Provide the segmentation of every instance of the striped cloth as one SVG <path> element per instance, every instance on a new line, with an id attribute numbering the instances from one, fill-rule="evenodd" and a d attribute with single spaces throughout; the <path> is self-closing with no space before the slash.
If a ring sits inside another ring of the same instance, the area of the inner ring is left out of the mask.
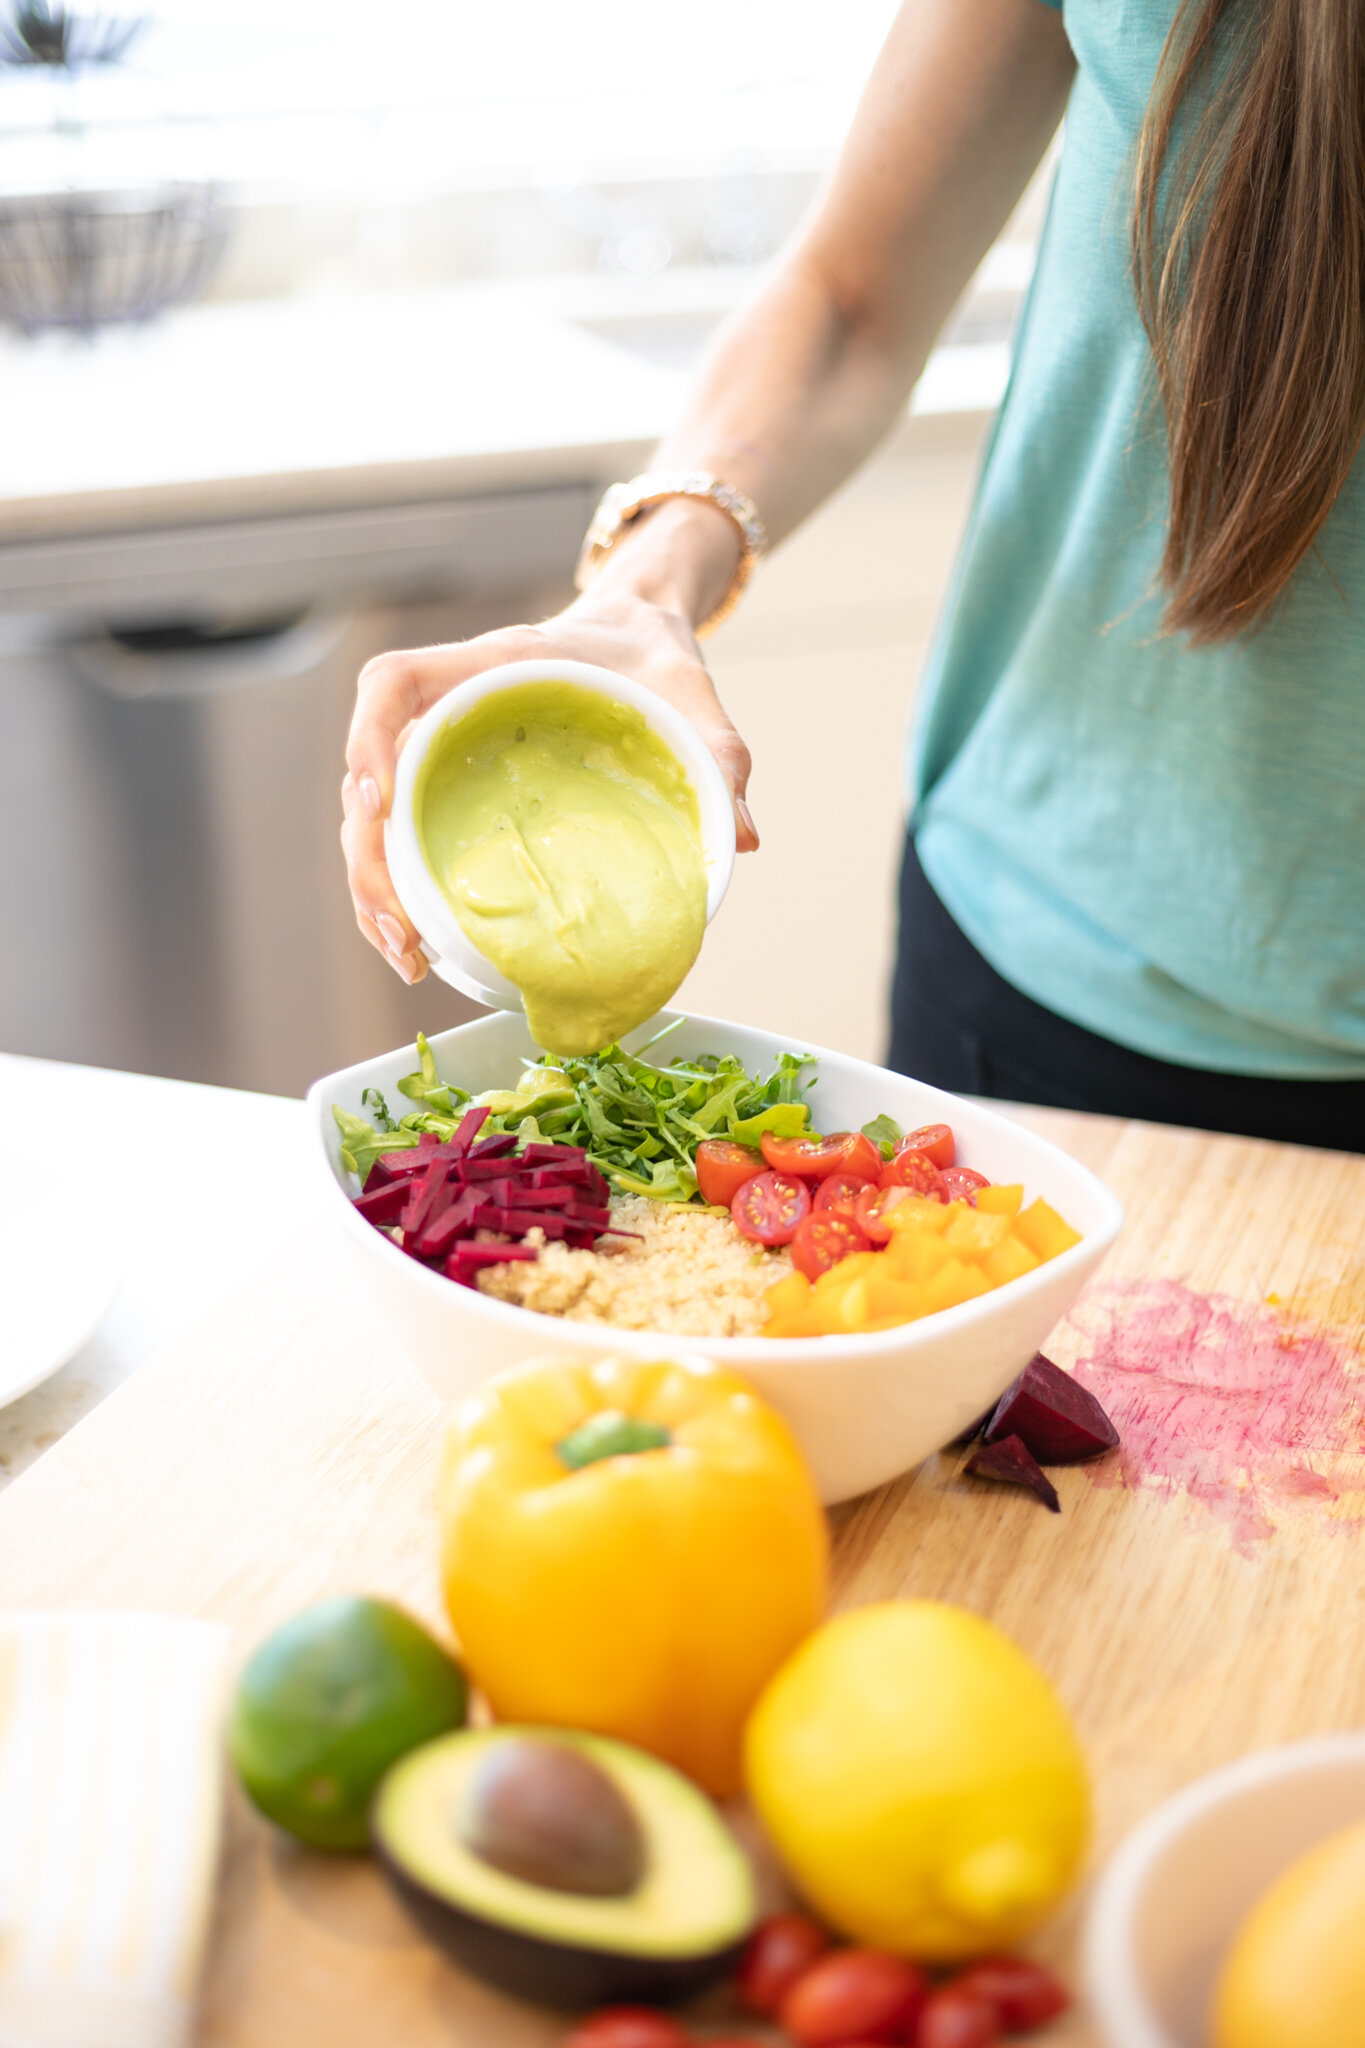
<path id="1" fill-rule="evenodd" d="M 221 1719 L 229 1631 L 215 1625 L 151 1613 L 0 1614 L 0 2048 L 178 2048 L 187 2039 L 217 1860 L 221 1801 Z"/>

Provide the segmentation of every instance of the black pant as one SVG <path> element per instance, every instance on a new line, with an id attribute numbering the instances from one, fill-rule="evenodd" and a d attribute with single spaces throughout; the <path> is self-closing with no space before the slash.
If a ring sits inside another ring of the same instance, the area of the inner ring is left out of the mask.
<path id="1" fill-rule="evenodd" d="M 930 886 L 908 835 L 901 880 L 899 949 L 893 985 L 890 1067 L 950 1091 L 1219 1131 L 1346 1151 L 1365 1152 L 1365 1081 L 1278 1079 L 1185 1067 L 1134 1052 L 1050 1012 L 1005 981 L 974 948 Z"/>

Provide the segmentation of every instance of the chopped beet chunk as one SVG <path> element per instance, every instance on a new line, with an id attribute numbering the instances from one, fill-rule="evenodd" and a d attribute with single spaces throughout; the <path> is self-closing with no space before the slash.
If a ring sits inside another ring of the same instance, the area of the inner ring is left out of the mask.
<path id="1" fill-rule="evenodd" d="M 1012 1435 L 999 1441 L 978 1446 L 965 1462 L 964 1471 L 976 1477 L 1020 1485 L 1028 1490 L 1054 1513 L 1060 1512 L 1060 1501 L 1055 1489 L 1019 1436 Z"/>
<path id="2" fill-rule="evenodd" d="M 1003 1396 L 984 1433 L 989 1445 L 1011 1436 L 1018 1437 L 1040 1464 L 1071 1464 L 1093 1458 L 1118 1445 L 1118 1432 L 1098 1401 L 1070 1375 L 1038 1352 Z"/>

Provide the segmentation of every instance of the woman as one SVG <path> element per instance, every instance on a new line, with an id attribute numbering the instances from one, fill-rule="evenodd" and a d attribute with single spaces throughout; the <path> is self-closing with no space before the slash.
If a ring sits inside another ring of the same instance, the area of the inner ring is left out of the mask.
<path id="1" fill-rule="evenodd" d="M 706 738 L 733 787 L 741 848 L 758 844 L 744 796 L 750 761 L 702 666 L 694 630 L 731 600 L 750 563 L 738 504 L 780 540 L 850 473 L 900 412 L 937 332 L 1068 111 L 1064 148 L 1017 352 L 917 719 L 893 1016 L 892 1063 L 948 1088 L 1365 1150 L 1365 478 L 1353 461 L 1365 419 L 1365 11 L 1356 0 L 1045 0 L 908 0 L 884 48 L 830 187 L 794 250 L 713 353 L 689 411 L 657 455 L 658 473 L 709 472 L 740 498 L 671 494 L 614 530 L 583 596 L 558 618 L 451 647 L 383 657 L 362 675 L 344 794 L 352 885 L 361 927 L 410 980 L 424 968 L 383 866 L 381 833 L 399 736 L 410 718 L 480 668 L 549 650 L 633 673 L 683 708 Z"/>

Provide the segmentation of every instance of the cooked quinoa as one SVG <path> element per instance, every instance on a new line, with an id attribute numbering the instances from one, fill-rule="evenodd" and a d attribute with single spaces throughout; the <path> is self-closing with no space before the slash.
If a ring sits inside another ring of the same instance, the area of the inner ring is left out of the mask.
<path id="1" fill-rule="evenodd" d="M 599 1250 L 576 1250 L 541 1241 L 538 1260 L 490 1266 L 476 1278 L 480 1291 L 501 1300 L 564 1319 L 681 1336 L 736 1336 L 757 1334 L 766 1320 L 765 1290 L 792 1269 L 786 1250 L 767 1250 L 742 1236 L 728 1214 L 635 1196 L 611 1197 L 612 1224 L 637 1236 L 602 1238 Z M 525 1242 L 537 1243 L 541 1233 L 532 1231 Z"/>

